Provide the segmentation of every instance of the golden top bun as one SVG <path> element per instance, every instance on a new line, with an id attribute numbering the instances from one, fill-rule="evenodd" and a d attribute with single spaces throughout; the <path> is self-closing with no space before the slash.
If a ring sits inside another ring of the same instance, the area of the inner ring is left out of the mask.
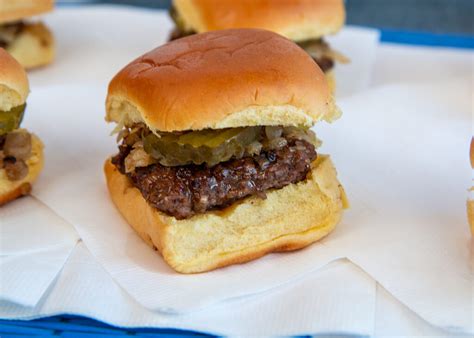
<path id="1" fill-rule="evenodd" d="M 32 155 L 26 162 L 29 169 L 28 174 L 25 178 L 17 181 L 10 181 L 7 177 L 4 169 L 0 169 L 0 206 L 21 196 L 29 193 L 31 189 L 31 185 L 38 177 L 43 167 L 44 162 L 43 145 L 39 138 L 32 133 Z"/>
<path id="2" fill-rule="evenodd" d="M 345 20 L 345 12 L 343 0 L 217 0 L 173 0 L 174 5 L 187 29 L 196 31 L 200 33 L 215 30 L 237 28 L 259 28 L 273 31 L 295 41 L 299 41 L 316 38 L 337 32 L 343 25 Z"/>
<path id="3" fill-rule="evenodd" d="M 51 11 L 54 6 L 54 0 L 0 0 L 0 23 L 15 21 L 26 17 L 30 17 L 36 15 Z"/>
<path id="4" fill-rule="evenodd" d="M 266 199 L 248 197 L 220 211 L 209 211 L 184 220 L 178 220 L 159 211 L 149 205 L 138 190 L 130 184 L 130 180 L 119 172 L 108 159 L 104 168 L 108 187 L 112 200 L 125 219 L 147 244 L 160 252 L 166 262 L 175 270 L 182 273 L 198 273 L 255 259 L 270 252 L 295 250 L 306 246 L 320 239 L 330 233 L 338 222 L 347 203 L 344 191 L 337 179 L 335 169 L 329 157 L 322 156 L 312 163 L 312 170 L 305 181 L 289 185 L 281 189 L 268 191 Z"/>
<path id="5" fill-rule="evenodd" d="M 25 71 L 21 65 L 7 52 L 4 49 L 0 48 L 0 110 L 7 111 L 14 107 L 24 104 L 29 92 L 29 82 Z"/>
<path id="6" fill-rule="evenodd" d="M 291 41 L 273 32 L 254 29 L 237 29 L 203 33 L 176 40 L 155 49 L 132 62 L 119 72 L 110 83 L 106 102 L 107 120 L 122 123 L 144 122 L 151 130 L 168 131 L 195 130 L 210 128 L 215 129 L 233 127 L 261 125 L 311 125 L 323 118 L 331 120 L 338 111 L 333 102 L 328 85 L 323 73 L 307 53 Z"/>

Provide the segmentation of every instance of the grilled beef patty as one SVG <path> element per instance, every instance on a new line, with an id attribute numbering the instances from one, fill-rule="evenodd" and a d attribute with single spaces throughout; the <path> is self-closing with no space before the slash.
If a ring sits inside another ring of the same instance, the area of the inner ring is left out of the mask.
<path id="1" fill-rule="evenodd" d="M 304 180 L 310 170 L 311 162 L 315 160 L 317 156 L 314 145 L 302 140 L 288 140 L 288 144 L 281 149 L 264 152 L 257 156 L 244 158 L 220 163 L 210 168 L 202 165 L 191 165 L 172 167 L 167 167 L 160 164 L 154 164 L 147 167 L 137 168 L 132 173 L 126 173 L 124 161 L 132 148 L 121 144 L 119 153 L 111 161 L 123 175 L 127 175 L 135 187 L 139 189 L 146 200 L 150 205 L 163 212 L 178 219 L 185 219 L 210 210 L 223 208 L 238 200 L 254 195 L 265 198 L 265 191 L 269 189 L 276 189 Z"/>

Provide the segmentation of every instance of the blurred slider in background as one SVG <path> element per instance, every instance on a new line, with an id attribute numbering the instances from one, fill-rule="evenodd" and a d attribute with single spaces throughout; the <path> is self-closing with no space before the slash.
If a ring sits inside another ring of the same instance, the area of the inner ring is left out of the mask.
<path id="1" fill-rule="evenodd" d="M 176 26 L 170 37 L 170 41 L 197 33 L 201 33 L 209 31 L 234 28 L 259 28 L 273 31 L 292 40 L 307 51 L 325 73 L 332 91 L 335 89 L 335 81 L 332 70 L 336 62 L 345 63 L 349 61 L 345 56 L 331 49 L 329 45 L 322 37 L 338 32 L 344 24 L 345 18 L 345 12 L 343 0 L 295 0 L 291 1 L 279 0 L 270 1 L 266 0 L 224 0 L 220 1 L 212 0 L 173 0 L 170 14 Z"/>
<path id="2" fill-rule="evenodd" d="M 51 11 L 54 6 L 54 0 L 0 0 L 0 47 L 3 48 L 13 56 L 22 66 L 28 69 L 42 66 L 48 64 L 53 60 L 55 53 L 55 45 L 53 35 L 45 25 L 41 22 L 30 19 L 31 17 Z"/>
<path id="3" fill-rule="evenodd" d="M 29 82 L 24 69 L 12 56 L 0 48 L 0 206 L 17 198 L 30 193 L 33 184 L 43 168 L 43 145 L 39 138 L 25 129 L 20 128 L 26 106 L 26 100 L 29 93 Z"/>

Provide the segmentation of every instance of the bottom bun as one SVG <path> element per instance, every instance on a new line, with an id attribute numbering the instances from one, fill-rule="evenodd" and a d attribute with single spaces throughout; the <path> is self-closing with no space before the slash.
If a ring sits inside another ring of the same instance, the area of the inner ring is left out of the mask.
<path id="1" fill-rule="evenodd" d="M 27 176 L 21 180 L 13 181 L 8 180 L 4 169 L 0 169 L 0 206 L 21 196 L 29 194 L 31 190 L 31 184 L 35 181 L 42 169 L 44 164 L 43 149 L 43 145 L 37 136 L 32 134 L 32 155 L 26 162 L 29 169 Z"/>
<path id="2" fill-rule="evenodd" d="M 54 58 L 55 52 L 55 45 L 53 35 L 43 23 L 26 23 L 24 29 L 12 43 L 6 49 L 23 67 L 29 69 L 45 65 L 51 63 Z"/>
<path id="3" fill-rule="evenodd" d="M 331 232 L 341 218 L 342 210 L 346 205 L 345 192 L 336 177 L 336 172 L 329 157 L 322 156 L 312 163 L 312 170 L 305 181 L 267 192 L 267 198 L 248 197 L 223 210 L 206 212 L 184 220 L 178 220 L 159 211 L 149 205 L 125 175 L 121 174 L 108 159 L 104 167 L 108 188 L 112 199 L 119 211 L 145 242 L 160 252 L 166 262 L 175 270 L 182 273 L 194 273 L 203 272 L 230 265 L 250 261 L 271 252 L 296 250 L 304 247 L 322 238 Z"/>

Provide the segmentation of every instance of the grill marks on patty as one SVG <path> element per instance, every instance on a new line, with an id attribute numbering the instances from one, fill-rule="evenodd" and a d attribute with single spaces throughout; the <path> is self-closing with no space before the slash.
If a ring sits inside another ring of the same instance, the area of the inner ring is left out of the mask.
<path id="1" fill-rule="evenodd" d="M 311 162 L 315 160 L 317 156 L 314 146 L 305 140 L 289 140 L 287 145 L 281 149 L 264 152 L 257 156 L 227 161 L 209 168 L 202 166 L 192 165 L 173 167 L 167 167 L 157 164 L 142 168 L 138 168 L 133 172 L 125 174 L 124 160 L 131 150 L 129 146 L 124 145 L 120 146 L 120 152 L 112 159 L 112 163 L 118 168 L 121 173 L 127 175 L 136 188 L 138 188 L 149 204 L 159 210 L 178 219 L 185 219 L 197 214 L 216 209 L 222 209 L 243 198 L 254 195 L 265 198 L 265 192 L 270 189 L 278 189 L 290 184 L 299 182 L 305 179 L 311 167 Z"/>

